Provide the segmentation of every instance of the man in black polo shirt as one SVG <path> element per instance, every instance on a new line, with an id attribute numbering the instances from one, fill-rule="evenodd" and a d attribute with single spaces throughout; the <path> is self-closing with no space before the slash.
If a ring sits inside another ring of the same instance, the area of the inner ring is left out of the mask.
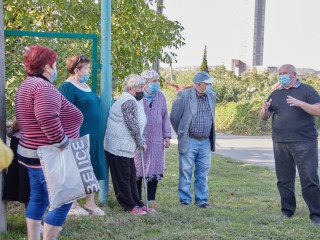
<path id="1" fill-rule="evenodd" d="M 320 226 L 320 193 L 318 171 L 318 135 L 315 122 L 315 116 L 320 116 L 320 96 L 314 88 L 306 84 L 300 82 L 297 78 L 295 67 L 293 65 L 285 64 L 279 70 L 279 80 L 281 87 L 272 92 L 267 101 L 263 103 L 260 113 L 260 119 L 267 120 L 272 114 L 272 134 L 276 173 L 278 181 L 277 184 L 281 199 L 281 218 L 289 218 L 294 214 L 296 209 L 295 187 L 296 165 L 298 170 L 300 179 L 303 197 L 310 211 L 310 218 L 313 223 Z"/>

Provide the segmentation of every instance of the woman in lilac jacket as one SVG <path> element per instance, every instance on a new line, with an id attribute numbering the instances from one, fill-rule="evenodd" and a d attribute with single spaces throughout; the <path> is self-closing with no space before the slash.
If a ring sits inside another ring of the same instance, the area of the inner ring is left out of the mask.
<path id="1" fill-rule="evenodd" d="M 148 200 L 150 206 L 155 207 L 160 206 L 155 200 L 156 191 L 158 182 L 163 176 L 165 163 L 164 154 L 164 148 L 170 147 L 171 131 L 165 95 L 159 90 L 160 86 L 160 78 L 158 73 L 153 70 L 147 70 L 140 75 L 145 78 L 146 82 L 144 89 L 144 96 L 143 100 L 145 113 L 147 118 L 147 123 L 145 129 L 145 133 L 147 148 L 143 155 L 144 160 Z M 142 180 L 143 178 L 139 151 L 137 151 L 135 157 L 135 161 L 137 181 L 137 185 L 140 198 L 141 200 L 141 192 Z"/>

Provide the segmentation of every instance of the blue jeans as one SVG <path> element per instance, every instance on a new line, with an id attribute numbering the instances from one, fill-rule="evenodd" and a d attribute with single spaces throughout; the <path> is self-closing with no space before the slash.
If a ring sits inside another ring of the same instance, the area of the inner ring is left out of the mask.
<path id="1" fill-rule="evenodd" d="M 191 138 L 190 137 L 189 144 L 189 148 L 187 152 L 183 154 L 179 154 L 179 189 L 178 189 L 180 201 L 182 203 L 191 203 L 192 199 L 191 192 L 191 181 L 192 177 L 193 167 L 195 164 L 194 179 L 195 177 L 194 185 L 195 201 L 195 205 L 199 206 L 207 202 L 208 196 L 208 183 L 207 176 L 209 172 L 211 165 L 211 147 L 209 137 L 201 141 Z"/>
<path id="2" fill-rule="evenodd" d="M 48 197 L 48 193 L 46 184 L 42 169 L 40 168 L 35 168 L 25 167 L 28 169 L 28 173 L 30 181 L 30 196 L 28 205 L 26 210 L 25 217 L 35 220 L 41 220 L 44 214 L 49 203 Z M 72 203 L 70 203 L 62 206 L 53 210 L 48 212 L 45 217 L 45 223 L 55 226 L 61 226 L 64 222 L 71 207 Z"/>

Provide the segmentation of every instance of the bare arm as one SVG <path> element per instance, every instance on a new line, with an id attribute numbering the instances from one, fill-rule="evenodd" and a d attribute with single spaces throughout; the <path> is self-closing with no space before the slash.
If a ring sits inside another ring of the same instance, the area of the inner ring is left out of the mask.
<path id="1" fill-rule="evenodd" d="M 294 106 L 299 107 L 309 114 L 312 115 L 316 116 L 320 116 L 320 104 L 310 104 L 297 99 L 290 96 L 289 97 L 288 95 L 286 100 L 289 105 L 290 106 Z"/>
<path id="2" fill-rule="evenodd" d="M 269 108 L 272 101 L 272 100 L 271 98 L 268 102 L 264 102 L 262 106 L 262 108 L 260 112 L 260 119 L 263 120 L 268 120 L 270 117 L 272 113 L 268 111 L 268 107 Z"/>

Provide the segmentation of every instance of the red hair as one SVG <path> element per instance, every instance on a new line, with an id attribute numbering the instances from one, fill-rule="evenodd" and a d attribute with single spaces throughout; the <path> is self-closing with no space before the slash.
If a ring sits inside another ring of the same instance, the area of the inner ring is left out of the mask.
<path id="1" fill-rule="evenodd" d="M 25 49 L 24 56 L 24 63 L 27 74 L 30 75 L 43 74 L 45 65 L 49 64 L 51 67 L 57 59 L 57 55 L 55 51 L 46 47 L 38 45 L 31 45 Z"/>

